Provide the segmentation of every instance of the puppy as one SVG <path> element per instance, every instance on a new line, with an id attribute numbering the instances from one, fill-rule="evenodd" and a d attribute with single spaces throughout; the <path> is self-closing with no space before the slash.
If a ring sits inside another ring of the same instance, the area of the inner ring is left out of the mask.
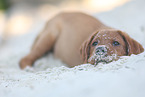
<path id="1" fill-rule="evenodd" d="M 75 12 L 71 13 L 61 13 L 55 16 L 55 17 L 48 21 L 44 29 L 38 36 L 35 41 L 29 54 L 20 60 L 20 68 L 23 69 L 27 66 L 32 66 L 35 61 L 39 58 L 43 56 L 44 54 L 53 50 L 54 54 L 55 57 L 60 59 L 71 67 L 84 63 L 98 64 L 99 62 L 103 62 L 107 63 L 117 59 L 121 56 L 129 56 L 132 54 L 138 54 L 144 51 L 144 48 L 138 42 L 131 38 L 125 33 L 119 30 L 114 29 L 105 25 L 95 18 L 86 14 L 78 12 Z"/>

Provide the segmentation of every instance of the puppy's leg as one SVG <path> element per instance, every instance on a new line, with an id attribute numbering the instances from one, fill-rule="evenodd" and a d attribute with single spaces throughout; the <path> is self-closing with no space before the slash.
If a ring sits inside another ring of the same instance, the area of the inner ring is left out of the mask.
<path id="1" fill-rule="evenodd" d="M 48 52 L 52 49 L 57 37 L 59 33 L 59 30 L 56 24 L 52 21 L 53 22 L 48 23 L 45 28 L 43 32 L 41 33 L 40 34 L 36 39 L 32 47 L 32 49 L 28 55 L 21 59 L 20 64 L 20 68 L 23 69 L 27 66 L 32 66 L 35 61 L 42 56 L 47 52 Z"/>

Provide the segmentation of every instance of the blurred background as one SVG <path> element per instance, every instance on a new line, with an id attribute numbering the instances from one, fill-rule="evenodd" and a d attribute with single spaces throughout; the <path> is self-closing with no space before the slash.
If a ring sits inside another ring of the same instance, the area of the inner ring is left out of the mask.
<path id="1" fill-rule="evenodd" d="M 130 1 L 131 0 L 0 0 L 0 41 L 5 40 L 11 37 L 16 37 L 14 36 L 22 35 L 26 33 L 32 32 L 32 30 L 36 30 L 37 32 L 37 28 L 42 28 L 39 26 L 43 26 L 46 22 L 49 19 L 56 14 L 61 11 L 80 11 L 85 12 L 91 14 L 107 11 L 111 10 L 126 3 Z"/>

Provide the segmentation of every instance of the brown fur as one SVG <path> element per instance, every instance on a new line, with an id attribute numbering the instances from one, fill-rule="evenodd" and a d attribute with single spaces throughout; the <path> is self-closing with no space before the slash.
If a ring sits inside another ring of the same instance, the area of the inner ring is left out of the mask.
<path id="1" fill-rule="evenodd" d="M 143 47 L 137 42 L 128 36 L 127 34 L 115 29 L 108 27 L 103 24 L 98 20 L 86 14 L 77 12 L 73 12 L 75 13 L 61 13 L 56 16 L 50 20 L 48 22 L 46 25 L 44 30 L 39 34 L 34 43 L 32 47 L 32 49 L 28 55 L 21 59 L 20 63 L 20 67 L 23 69 L 27 66 L 32 66 L 35 61 L 46 53 L 53 49 L 55 57 L 60 59 L 71 67 L 84 63 L 88 62 L 94 64 L 94 63 L 95 62 L 90 59 L 93 55 L 97 47 L 102 46 L 106 46 L 107 50 L 107 55 L 117 54 L 117 56 L 121 56 L 134 54 L 138 54 L 144 51 Z M 115 40 L 120 42 L 121 45 L 117 47 L 112 46 L 112 41 L 116 41 Z M 99 39 L 99 42 L 97 46 L 92 46 L 92 44 L 95 40 Z M 106 35 L 106 40 L 104 35 Z"/>

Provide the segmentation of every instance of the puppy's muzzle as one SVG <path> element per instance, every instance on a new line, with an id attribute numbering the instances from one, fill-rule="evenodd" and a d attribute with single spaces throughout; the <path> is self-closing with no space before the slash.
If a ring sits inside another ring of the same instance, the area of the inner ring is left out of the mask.
<path id="1" fill-rule="evenodd" d="M 107 55 L 107 47 L 103 46 L 100 46 L 96 48 L 95 54 L 98 55 L 103 56 Z"/>
<path id="2" fill-rule="evenodd" d="M 89 63 L 96 65 L 101 62 L 106 63 L 110 62 L 116 59 L 116 57 L 117 59 L 116 54 L 108 55 L 109 48 L 107 46 L 103 45 L 100 45 L 96 47 L 93 53 L 93 54 L 88 60 Z"/>

